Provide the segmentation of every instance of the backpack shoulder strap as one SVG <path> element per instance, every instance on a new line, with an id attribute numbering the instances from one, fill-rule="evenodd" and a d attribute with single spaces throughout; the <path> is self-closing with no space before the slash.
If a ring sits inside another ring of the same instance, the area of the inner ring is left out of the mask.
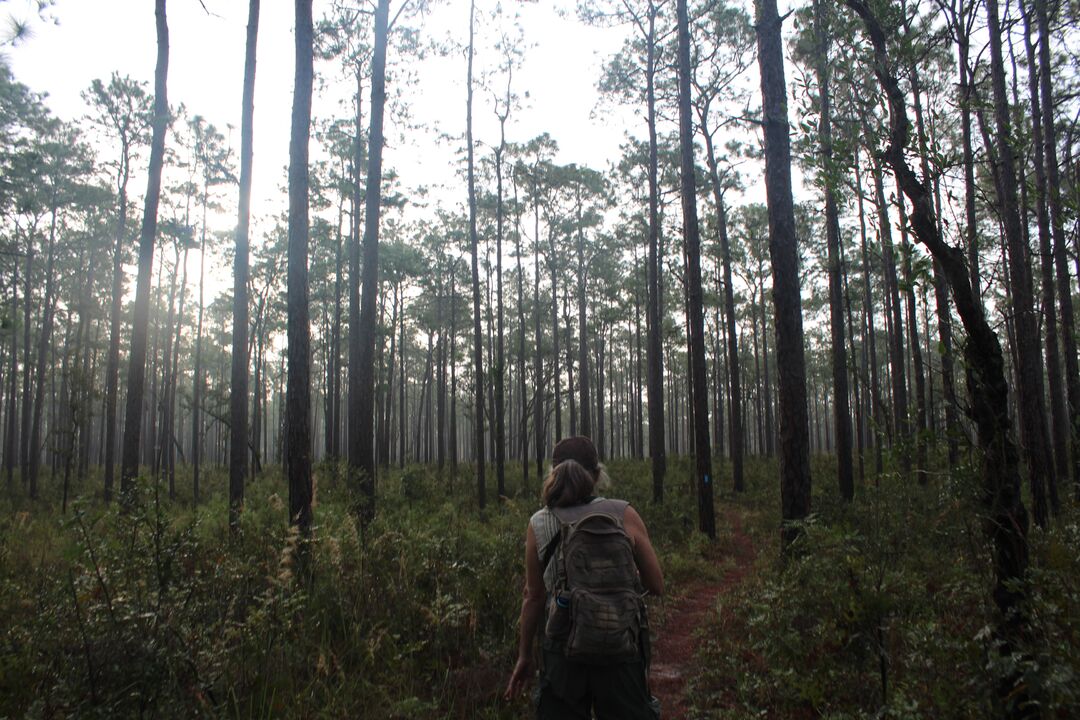
<path id="1" fill-rule="evenodd" d="M 562 529 L 561 524 L 559 529 L 545 547 L 541 560 L 541 574 L 545 573 L 547 568 L 551 561 L 557 549 L 561 542 L 562 536 Z"/>

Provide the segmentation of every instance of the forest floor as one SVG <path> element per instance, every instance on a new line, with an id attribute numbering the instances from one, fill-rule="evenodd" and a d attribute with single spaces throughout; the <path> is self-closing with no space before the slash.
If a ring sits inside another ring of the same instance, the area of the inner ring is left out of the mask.
<path id="1" fill-rule="evenodd" d="M 750 537 L 744 530 L 742 516 L 737 508 L 729 506 L 723 510 L 721 517 L 729 524 L 731 543 L 724 548 L 725 554 L 715 557 L 717 563 L 731 564 L 718 579 L 705 578 L 679 589 L 677 597 L 667 609 L 657 631 L 657 640 L 653 648 L 650 672 L 651 693 L 661 700 L 664 720 L 680 720 L 687 717 L 687 682 L 696 672 L 695 659 L 700 639 L 698 634 L 708 623 L 708 616 L 716 607 L 718 599 L 742 582 L 755 560 L 756 550 Z"/>

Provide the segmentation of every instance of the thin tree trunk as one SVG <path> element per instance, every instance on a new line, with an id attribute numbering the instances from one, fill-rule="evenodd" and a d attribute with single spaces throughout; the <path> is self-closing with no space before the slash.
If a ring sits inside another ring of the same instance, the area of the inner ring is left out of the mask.
<path id="1" fill-rule="evenodd" d="M 892 387 L 893 426 L 900 446 L 901 471 L 905 474 L 910 473 L 911 459 L 907 445 L 910 438 L 910 427 L 908 415 L 907 383 L 905 377 L 904 347 L 900 301 L 892 234 L 892 226 L 884 190 L 883 173 L 880 164 L 875 160 L 873 167 L 873 176 L 878 214 L 878 226 L 882 249 L 882 261 L 888 304 L 887 320 L 891 320 L 891 329 L 888 335 L 890 376 Z"/>
<path id="2" fill-rule="evenodd" d="M 871 415 L 873 420 L 874 430 L 872 436 L 875 458 L 875 473 L 878 480 L 883 470 L 882 439 L 881 429 L 885 422 L 881 402 L 881 393 L 878 375 L 878 367 L 876 345 L 876 336 L 870 274 L 871 266 L 867 243 L 867 237 L 861 175 L 861 166 L 858 147 L 855 147 L 855 180 L 860 232 L 860 246 L 863 277 L 863 306 L 865 319 L 864 330 L 864 347 L 868 357 L 865 363 L 869 368 Z"/>
<path id="3" fill-rule="evenodd" d="M 249 0 L 249 11 L 246 35 L 242 107 L 238 221 L 235 238 L 233 319 L 230 395 L 230 426 L 229 527 L 233 533 L 237 532 L 244 501 L 244 483 L 247 472 L 248 448 L 249 441 L 247 408 L 248 396 L 248 323 L 249 229 L 251 188 L 253 157 L 253 121 L 257 39 L 260 9 L 260 0 Z"/>
<path id="4" fill-rule="evenodd" d="M 1058 164 L 1057 133 L 1054 112 L 1055 103 L 1051 76 L 1050 39 L 1048 3 L 1044 0 L 1034 1 L 1040 37 L 1038 46 L 1040 90 L 1044 152 L 1047 179 L 1049 215 L 1053 240 L 1053 253 L 1058 289 L 1065 372 L 1072 446 L 1072 460 L 1071 473 L 1074 484 L 1076 498 L 1080 501 L 1080 367 L 1077 360 L 1076 332 L 1072 299 L 1073 285 L 1068 268 L 1064 224 L 1064 211 L 1060 191 L 1061 183 Z"/>
<path id="5" fill-rule="evenodd" d="M 473 312 L 473 325 L 474 413 L 476 486 L 479 507 L 483 509 L 486 504 L 484 431 L 484 403 L 485 383 L 483 371 L 483 339 L 481 326 L 480 289 L 478 258 L 478 239 L 476 221 L 476 201 L 473 134 L 472 125 L 474 35 L 475 1 L 470 1 L 467 82 L 467 172 Z"/>
<path id="6" fill-rule="evenodd" d="M 33 259 L 35 254 L 33 246 L 33 232 L 27 231 L 27 242 L 26 266 L 23 280 L 24 284 L 23 301 L 24 306 L 23 321 L 23 359 L 21 415 L 19 441 L 20 480 L 25 491 L 29 473 L 30 429 L 32 413 L 32 376 L 33 366 L 32 361 L 31 324 L 33 301 L 32 283 Z"/>
<path id="7" fill-rule="evenodd" d="M 497 486 L 499 496 L 506 496 L 505 477 L 506 441 L 505 412 L 505 390 L 504 386 L 506 375 L 504 338 L 504 324 L 503 271 L 502 252 L 504 225 L 502 159 L 506 144 L 505 137 L 505 119 L 500 117 L 500 144 L 496 156 L 497 201 L 496 212 L 496 287 L 497 300 L 496 360 L 494 369 L 495 421 L 495 455 Z"/>
<path id="8" fill-rule="evenodd" d="M 11 332 L 10 370 L 9 377 L 10 386 L 8 394 L 8 408 L 6 414 L 6 424 L 4 462 L 8 495 L 13 498 L 14 492 L 14 471 L 17 442 L 17 426 L 15 420 L 17 412 L 18 341 L 16 332 Z M 12 268 L 11 315 L 15 314 L 18 301 L 18 262 L 14 261 Z"/>
<path id="9" fill-rule="evenodd" d="M 516 255 L 518 323 L 519 338 L 518 349 L 518 381 L 520 436 L 520 457 L 522 468 L 522 491 L 529 489 L 529 466 L 528 451 L 529 447 L 526 393 L 526 322 L 524 304 L 522 253 L 521 239 L 522 233 L 520 215 L 517 215 L 515 245 Z M 514 185 L 514 205 L 516 213 L 520 213 L 521 206 L 518 201 L 517 192 L 517 184 L 515 180 Z M 534 381 L 539 384 L 539 377 Z"/>
<path id="10" fill-rule="evenodd" d="M 1069 477 L 1069 460 L 1066 430 L 1065 386 L 1063 381 L 1058 345 L 1057 307 L 1055 303 L 1054 273 L 1045 160 L 1045 147 L 1035 52 L 1031 39 L 1030 17 L 1024 0 L 1019 1 L 1023 16 L 1024 38 L 1028 71 L 1035 180 L 1036 208 L 1039 239 L 1042 300 L 1042 313 L 1045 320 L 1045 357 L 1051 414 L 1050 435 L 1056 476 L 1064 480 Z M 1049 484 L 1051 508 L 1056 516 L 1060 511 L 1060 501 L 1056 483 L 1051 475 Z"/>
<path id="11" fill-rule="evenodd" d="M 828 10 L 823 0 L 814 0 L 814 20 L 818 46 L 817 68 L 819 112 L 818 138 L 824 184 L 825 215 L 828 263 L 832 374 L 834 397 L 833 407 L 837 446 L 837 478 L 841 497 L 850 502 L 854 496 L 851 425 L 850 420 L 847 356 L 844 333 L 843 297 L 839 217 L 835 190 L 832 127 L 829 53 L 830 47 L 830 25 L 827 14 Z"/>
<path id="12" fill-rule="evenodd" d="M 200 470 L 203 453 L 202 446 L 203 426 L 201 413 L 202 395 L 205 374 L 202 367 L 202 335 L 204 315 L 204 299 L 206 242 L 206 209 L 207 201 L 206 190 L 204 187 L 202 227 L 200 242 L 199 281 L 199 300 L 196 330 L 196 338 L 192 395 L 192 467 L 193 501 L 197 506 L 200 498 Z"/>
<path id="13" fill-rule="evenodd" d="M 46 282 L 44 302 L 38 340 L 37 357 L 37 370 L 35 374 L 35 384 L 29 450 L 29 476 L 28 480 L 30 497 L 34 499 L 38 498 L 38 478 L 41 454 L 41 430 L 44 401 L 44 382 L 47 363 L 47 358 L 55 310 L 54 301 L 54 274 L 57 210 L 54 196 L 54 205 L 51 216 L 46 265 Z"/>
<path id="14" fill-rule="evenodd" d="M 649 451 L 652 467 L 653 489 L 653 503 L 663 503 L 666 460 L 664 432 L 664 411 L 662 321 L 660 278 L 658 161 L 655 97 L 656 49 L 655 23 L 657 11 L 655 6 L 650 2 L 648 19 L 646 80 L 647 120 L 649 139 L 649 165 L 648 169 L 649 201 L 648 277 L 647 326 L 647 397 L 649 412 Z"/>
<path id="15" fill-rule="evenodd" d="M 544 375 L 543 370 L 541 306 L 540 299 L 539 206 L 536 190 L 536 183 L 534 178 L 533 194 L 534 200 L 534 239 L 533 245 L 534 267 L 533 309 L 534 329 L 534 396 L 533 409 L 534 413 L 535 453 L 536 470 L 538 479 L 542 478 L 545 449 L 544 436 Z"/>
<path id="16" fill-rule="evenodd" d="M 917 424 L 915 440 L 916 456 L 916 476 L 918 484 L 923 485 L 928 483 L 926 434 L 927 426 L 926 384 L 924 363 L 919 336 L 916 302 L 911 265 L 911 256 L 913 249 L 908 239 L 907 213 L 902 197 L 897 197 L 903 252 L 902 270 L 906 287 L 904 293 L 907 318 L 908 341 L 910 346 L 915 386 L 915 395 Z"/>
<path id="17" fill-rule="evenodd" d="M 741 366 L 738 355 L 738 342 L 735 319 L 735 311 L 727 212 L 713 148 L 711 134 L 705 133 L 707 157 L 717 215 L 717 228 L 723 271 L 723 296 L 727 341 L 727 368 L 729 396 L 729 428 L 734 492 L 742 492 L 745 486 L 744 481 L 743 459 L 745 446 L 743 410 L 741 400 Z"/>

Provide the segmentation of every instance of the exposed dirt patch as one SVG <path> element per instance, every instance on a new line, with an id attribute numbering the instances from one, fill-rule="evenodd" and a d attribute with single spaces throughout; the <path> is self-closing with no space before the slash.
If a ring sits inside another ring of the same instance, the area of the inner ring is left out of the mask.
<path id="1" fill-rule="evenodd" d="M 707 614 L 714 608 L 718 597 L 740 583 L 752 565 L 756 553 L 749 537 L 743 530 L 742 519 L 737 511 L 730 509 L 723 513 L 733 532 L 733 565 L 719 582 L 693 584 L 668 610 L 665 621 L 658 631 L 658 637 L 653 649 L 650 676 L 651 692 L 662 701 L 664 720 L 678 720 L 686 717 L 686 681 L 691 676 L 698 639 L 695 635 L 696 631 L 705 624 Z"/>

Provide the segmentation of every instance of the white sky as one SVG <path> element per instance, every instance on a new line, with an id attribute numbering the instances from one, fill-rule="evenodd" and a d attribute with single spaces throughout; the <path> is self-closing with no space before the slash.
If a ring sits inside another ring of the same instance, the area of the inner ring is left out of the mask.
<path id="1" fill-rule="evenodd" d="M 546 130 L 560 143 L 562 162 L 578 162 L 600 168 L 616 157 L 627 126 L 640 122 L 629 111 L 590 118 L 597 96 L 595 87 L 603 61 L 621 46 L 621 31 L 584 27 L 572 14 L 560 19 L 548 3 L 508 3 L 506 7 L 521 10 L 526 42 L 531 43 L 525 65 L 515 75 L 514 89 L 521 95 L 529 91 L 524 107 L 512 114 L 507 130 L 509 141 L 526 140 Z M 33 37 L 6 51 L 16 78 L 36 91 L 49 93 L 48 106 L 60 117 L 74 121 L 86 111 L 81 94 L 95 78 L 107 79 L 114 70 L 146 82 L 152 91 L 156 41 L 152 0 L 58 0 L 53 12 L 57 25 L 33 23 Z M 242 0 L 204 0 L 209 16 L 197 0 L 169 0 L 170 49 L 168 92 L 170 104 L 184 103 L 191 114 L 201 114 L 225 133 L 233 126 L 233 145 L 238 147 L 247 3 Z M 280 196 L 288 154 L 293 71 L 293 3 L 286 0 L 263 0 L 260 20 L 255 102 L 255 166 L 252 201 L 256 216 L 282 210 L 284 200 Z M 399 133 L 388 116 L 385 166 L 396 168 L 406 189 L 439 182 L 454 185 L 454 143 L 438 142 L 436 132 L 460 136 L 464 131 L 465 101 L 465 64 L 463 54 L 440 58 L 431 56 L 418 67 L 416 84 L 406 90 L 415 121 L 425 127 L 405 145 L 396 142 Z M 424 21 L 424 36 L 437 40 L 452 36 L 462 43 L 468 36 L 468 4 L 463 0 L 440 2 Z M 477 92 L 474 102 L 476 140 L 495 144 L 498 136 L 489 93 Z M 316 97 L 313 115 L 325 118 L 338 112 L 332 99 Z M 476 70 L 499 61 L 494 51 L 481 47 Z M 318 63 L 317 70 L 332 80 L 339 76 L 331 63 Z M 10 0 L 1 6 L 17 13 L 23 0 Z M 315 17 L 329 8 L 329 2 L 315 0 Z M 478 0 L 478 13 L 494 5 L 492 0 Z"/>

